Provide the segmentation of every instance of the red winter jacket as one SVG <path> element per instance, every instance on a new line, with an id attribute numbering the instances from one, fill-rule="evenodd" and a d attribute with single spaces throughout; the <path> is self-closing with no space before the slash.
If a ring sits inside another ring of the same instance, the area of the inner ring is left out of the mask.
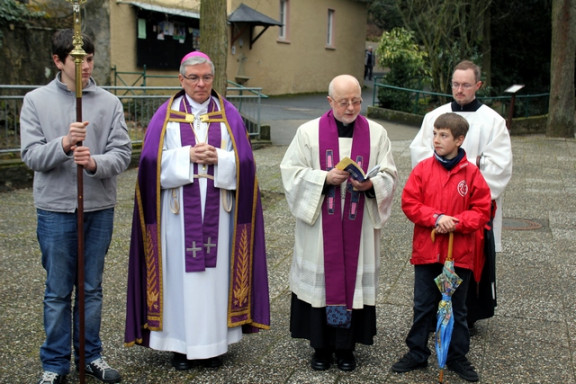
<path id="1" fill-rule="evenodd" d="M 407 217 L 414 223 L 413 247 L 411 263 L 415 265 L 437 263 L 444 263 L 448 249 L 448 234 L 436 234 L 434 243 L 431 238 L 431 233 L 440 214 L 452 216 L 459 220 L 454 232 L 453 255 L 455 266 L 473 270 L 475 257 L 475 232 L 483 228 L 489 220 L 491 200 L 490 190 L 478 168 L 467 160 L 465 155 L 461 160 L 452 170 L 448 171 L 433 157 L 420 161 L 412 171 L 407 181 L 402 194 L 402 209 Z"/>

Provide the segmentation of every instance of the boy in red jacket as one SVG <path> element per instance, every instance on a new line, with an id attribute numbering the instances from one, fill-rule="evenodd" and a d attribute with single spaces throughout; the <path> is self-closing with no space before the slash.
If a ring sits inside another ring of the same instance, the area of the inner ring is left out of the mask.
<path id="1" fill-rule="evenodd" d="M 415 267 L 413 318 L 413 324 L 406 339 L 410 351 L 391 367 L 394 372 L 406 372 L 427 366 L 427 360 L 431 353 L 428 344 L 430 330 L 435 329 L 436 313 L 441 295 L 434 280 L 442 271 L 448 248 L 448 234 L 454 231 L 453 256 L 456 273 L 464 280 L 452 296 L 454 316 L 454 327 L 447 360 L 447 367 L 467 381 L 479 381 L 478 375 L 465 356 L 469 352 L 470 339 L 467 320 L 466 296 L 469 282 L 473 275 L 475 255 L 475 232 L 482 229 L 489 220 L 491 199 L 490 190 L 478 168 L 467 159 L 465 151 L 461 147 L 469 127 L 468 121 L 456 113 L 446 113 L 439 116 L 435 122 L 433 135 L 434 155 L 416 165 L 409 177 L 402 193 L 402 208 L 405 214 L 414 224 L 413 247 L 411 262 Z M 431 232 L 435 229 L 437 235 L 432 242 Z"/>

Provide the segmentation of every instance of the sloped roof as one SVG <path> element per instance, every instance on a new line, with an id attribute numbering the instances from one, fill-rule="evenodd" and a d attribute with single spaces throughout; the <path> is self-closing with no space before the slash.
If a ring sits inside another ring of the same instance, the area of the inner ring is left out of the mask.
<path id="1" fill-rule="evenodd" d="M 271 18 L 242 3 L 241 3 L 239 7 L 228 16 L 228 21 L 232 23 L 249 23 L 254 25 L 267 26 L 280 26 L 283 24 Z"/>
<path id="2" fill-rule="evenodd" d="M 161 5 L 153 4 L 141 1 L 123 0 L 117 0 L 117 4 L 127 4 L 149 11 L 179 16 L 200 19 L 200 13 L 192 10 L 179 8 L 169 7 Z"/>

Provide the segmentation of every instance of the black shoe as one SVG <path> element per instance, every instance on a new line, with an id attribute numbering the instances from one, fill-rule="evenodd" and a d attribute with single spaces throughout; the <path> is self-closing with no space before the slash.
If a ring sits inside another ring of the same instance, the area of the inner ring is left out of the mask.
<path id="1" fill-rule="evenodd" d="M 214 368 L 212 369 L 218 368 L 222 366 L 222 360 L 220 356 L 210 358 L 201 360 L 198 361 L 205 367 L 208 368 Z"/>
<path id="2" fill-rule="evenodd" d="M 392 366 L 392 371 L 400 373 L 404 373 L 420 368 L 424 368 L 428 366 L 427 360 L 421 361 L 416 360 L 410 353 L 407 353 L 398 361 Z"/>
<path id="3" fill-rule="evenodd" d="M 121 377 L 118 371 L 112 368 L 108 365 L 104 359 L 99 358 L 86 365 L 85 369 L 85 373 L 89 375 L 94 377 L 102 382 L 112 384 L 121 382 Z"/>
<path id="4" fill-rule="evenodd" d="M 315 352 L 311 360 L 311 365 L 312 369 L 320 371 L 326 370 L 330 368 L 332 360 L 332 353 L 326 349 L 315 349 Z"/>
<path id="5" fill-rule="evenodd" d="M 62 384 L 66 382 L 66 375 L 62 375 L 52 372 L 48 371 L 44 371 L 43 374 L 42 378 L 39 380 L 37 384 Z"/>
<path id="6" fill-rule="evenodd" d="M 356 367 L 356 360 L 352 350 L 344 350 L 336 352 L 336 359 L 338 368 L 343 371 L 353 371 Z"/>
<path id="7" fill-rule="evenodd" d="M 469 322 L 468 325 L 469 333 L 470 337 L 476 336 L 478 333 L 478 329 L 475 325 L 475 322 Z"/>
<path id="8" fill-rule="evenodd" d="M 465 380 L 471 382 L 475 382 L 479 381 L 479 377 L 475 369 L 467 359 L 463 359 L 461 360 L 452 361 L 447 364 L 448 369 L 456 373 L 460 377 Z"/>
<path id="9" fill-rule="evenodd" d="M 177 370 L 188 370 L 194 367 L 194 360 L 188 360 L 185 354 L 178 353 L 174 353 L 172 359 L 171 363 L 173 367 Z"/>

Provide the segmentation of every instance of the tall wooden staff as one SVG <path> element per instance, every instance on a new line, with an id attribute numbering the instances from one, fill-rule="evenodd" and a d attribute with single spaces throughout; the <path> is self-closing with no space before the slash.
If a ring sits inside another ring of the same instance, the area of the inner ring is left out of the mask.
<path id="1" fill-rule="evenodd" d="M 83 183 L 83 167 L 80 165 L 77 166 L 77 231 L 78 245 L 77 276 L 77 289 L 76 293 L 77 297 L 79 321 L 79 378 L 81 384 L 85 384 L 85 305 L 84 276 L 84 220 Z M 82 77 L 82 66 L 86 53 L 83 48 L 83 43 L 81 27 L 81 14 L 80 4 L 85 3 L 86 0 L 67 0 L 73 4 L 74 20 L 73 50 L 69 53 L 75 63 L 75 83 L 76 105 L 76 122 L 82 122 L 82 92 L 83 88 Z M 81 146 L 83 142 L 79 142 L 75 145 Z"/>

